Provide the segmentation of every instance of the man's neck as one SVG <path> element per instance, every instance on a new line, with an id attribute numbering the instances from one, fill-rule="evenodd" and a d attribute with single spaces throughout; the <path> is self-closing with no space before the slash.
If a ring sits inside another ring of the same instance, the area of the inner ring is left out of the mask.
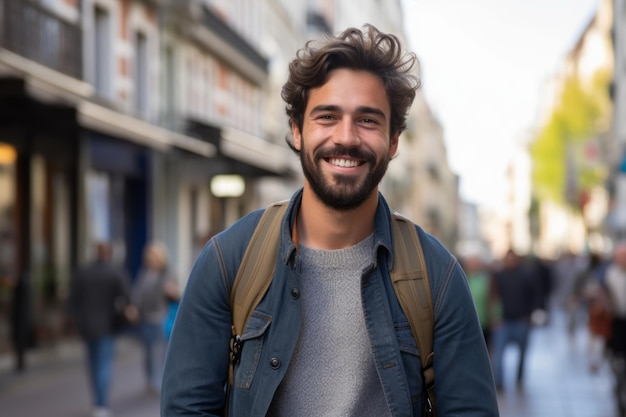
<path id="1" fill-rule="evenodd" d="M 326 249 L 330 250 L 351 247 L 364 239 L 374 231 L 374 219 L 378 202 L 378 194 L 375 190 L 370 197 L 358 207 L 347 211 L 334 209 L 324 204 L 310 188 L 305 186 L 303 193 L 301 205 L 297 218 L 297 224 L 298 242 L 308 247 L 319 249 Z"/>

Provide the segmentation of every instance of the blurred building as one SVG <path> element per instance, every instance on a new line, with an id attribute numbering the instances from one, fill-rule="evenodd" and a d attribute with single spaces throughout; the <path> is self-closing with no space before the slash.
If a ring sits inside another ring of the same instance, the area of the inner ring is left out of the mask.
<path id="1" fill-rule="evenodd" d="M 455 253 L 461 258 L 465 258 L 473 256 L 478 256 L 486 262 L 491 262 L 496 254 L 500 253 L 498 245 L 501 238 L 504 234 L 499 231 L 494 233 L 495 226 L 498 225 L 496 217 L 491 213 L 485 216 L 485 211 L 473 203 L 462 201 L 459 204 L 459 211 L 458 230 L 459 238 L 455 247 Z"/>
<path id="2" fill-rule="evenodd" d="M 615 239 L 621 239 L 626 238 L 626 0 L 612 0 L 613 10 L 613 45 L 614 61 L 612 90 L 613 106 L 612 131 L 613 149 L 611 188 L 612 194 L 612 209 L 609 216 L 609 226 Z"/>
<path id="3" fill-rule="evenodd" d="M 492 259 L 497 260 L 502 259 L 508 250 L 512 249 L 523 255 L 533 253 L 529 216 L 531 201 L 530 160 L 527 148 L 527 137 L 520 137 L 516 142 L 512 157 L 507 166 L 506 175 L 506 193 L 501 206 L 489 209 L 481 214 L 483 233 L 489 243 Z"/>
<path id="4" fill-rule="evenodd" d="M 469 237 L 459 237 L 459 228 L 472 227 L 459 225 L 460 206 L 458 177 L 452 171 L 449 165 L 444 139 L 444 129 L 419 90 L 411 109 L 406 132 L 402 136 L 398 155 L 391 164 L 384 184 L 392 206 L 407 216 L 443 242 L 450 250 L 455 251 L 458 242 Z M 461 218 L 472 222 L 469 218 Z"/>
<path id="5" fill-rule="evenodd" d="M 596 11 L 564 59 L 560 70 L 551 82 L 546 91 L 538 125 L 544 126 L 556 110 L 563 107 L 563 91 L 574 83 L 580 95 L 594 100 L 594 115 L 593 122 L 584 138 L 573 127 L 572 130 L 578 137 L 563 137 L 564 150 L 561 156 L 565 161 L 566 176 L 562 194 L 564 204 L 557 201 L 540 201 L 533 214 L 532 224 L 533 248 L 541 256 L 555 257 L 564 252 L 580 253 L 591 249 L 600 252 L 606 251 L 610 243 L 611 228 L 608 213 L 610 206 L 606 183 L 584 183 L 583 172 L 593 172 L 594 176 L 610 178 L 608 172 L 615 158 L 615 144 L 610 135 L 610 109 L 605 108 L 604 98 L 608 91 L 601 91 L 601 77 L 611 77 L 613 70 L 613 56 L 611 36 L 613 30 L 613 6 L 610 0 L 601 0 Z M 570 118 L 563 123 L 572 123 Z"/>
<path id="6" fill-rule="evenodd" d="M 165 242 L 182 286 L 195 256 L 210 235 L 226 227 L 251 210 L 289 196 L 302 182 L 298 158 L 286 147 L 285 136 L 289 130 L 280 93 L 290 61 L 307 40 L 370 22 L 405 39 L 401 1 L 299 0 L 0 0 L 0 273 L 0 355 L 14 348 L 20 361 L 28 348 L 47 345 L 65 337 L 64 304 L 72 269 L 91 258 L 90 246 L 99 239 L 113 242 L 116 257 L 134 274 L 139 269 L 143 246 L 154 238 Z M 382 189 L 397 207 L 450 245 L 456 237 L 457 179 L 448 168 L 442 130 L 421 95 L 417 98 L 399 156 Z"/>
<path id="7" fill-rule="evenodd" d="M 267 136 L 263 103 L 269 77 L 268 61 L 259 48 L 262 37 L 261 3 L 256 1 L 4 0 L 0 5 L 0 182 L 5 186 L 0 193 L 0 352 L 8 350 L 11 340 L 21 355 L 26 348 L 62 337 L 63 301 L 73 267 L 89 258 L 91 244 L 98 240 L 110 240 L 132 274 L 139 268 L 143 246 L 153 238 L 167 242 L 174 265 L 186 272 L 194 254 L 210 233 L 221 228 L 253 206 L 253 181 L 264 176 L 290 176 L 289 166 L 285 162 L 286 148 Z"/>

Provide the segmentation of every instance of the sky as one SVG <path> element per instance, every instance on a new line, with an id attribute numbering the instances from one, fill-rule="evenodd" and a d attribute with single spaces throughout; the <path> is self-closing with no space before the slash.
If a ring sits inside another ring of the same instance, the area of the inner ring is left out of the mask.
<path id="1" fill-rule="evenodd" d="M 547 81 L 557 72 L 565 57 L 594 15 L 600 0 L 403 0 L 409 46 L 417 55 L 421 63 L 422 90 L 428 103 L 443 126 L 448 158 L 452 170 L 460 176 L 460 190 L 462 198 L 481 207 L 496 208 L 502 203 L 507 187 L 505 179 L 506 169 L 514 154 L 517 144 L 530 137 L 536 123 L 539 108 Z"/>

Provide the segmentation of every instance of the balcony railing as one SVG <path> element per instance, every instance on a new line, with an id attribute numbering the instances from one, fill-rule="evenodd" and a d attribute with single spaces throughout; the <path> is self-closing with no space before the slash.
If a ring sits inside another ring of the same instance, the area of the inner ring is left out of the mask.
<path id="1" fill-rule="evenodd" d="M 0 47 L 8 50 L 53 69 L 75 78 L 82 79 L 82 33 L 79 26 L 66 22 L 41 6 L 26 0 L 1 0 L 0 5 Z"/>

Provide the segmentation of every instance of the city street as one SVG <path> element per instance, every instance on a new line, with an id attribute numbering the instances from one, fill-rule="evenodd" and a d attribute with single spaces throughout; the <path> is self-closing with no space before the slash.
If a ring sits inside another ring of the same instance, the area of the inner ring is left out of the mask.
<path id="1" fill-rule="evenodd" d="M 520 388 L 515 385 L 515 368 L 518 355 L 516 348 L 510 347 L 505 356 L 505 387 L 499 398 L 501 417 L 619 417 L 613 396 L 613 380 L 607 363 L 595 374 L 590 372 L 587 351 L 587 334 L 585 323 L 580 323 L 574 336 L 570 339 L 567 334 L 564 315 L 553 315 L 549 325 L 533 329 L 527 356 L 525 380 Z"/>
<path id="2" fill-rule="evenodd" d="M 587 336 L 583 323 L 571 341 L 566 335 L 563 317 L 555 316 L 548 326 L 534 329 L 528 351 L 526 380 L 521 387 L 515 386 L 513 379 L 517 353 L 516 348 L 510 348 L 505 355 L 506 367 L 504 391 L 499 395 L 501 417 L 618 417 L 612 395 L 612 381 L 608 367 L 603 367 L 596 375 L 589 372 L 586 353 Z M 89 393 L 83 366 L 81 346 L 69 344 L 50 353 L 30 358 L 31 365 L 27 371 L 18 376 L 11 371 L 3 368 L 0 374 L 0 408 L 3 417 L 81 417 L 89 415 Z M 113 417 L 155 417 L 159 415 L 158 398 L 146 392 L 141 372 L 141 352 L 137 342 L 130 338 L 122 338 L 119 342 L 111 404 Z"/>
<path id="3" fill-rule="evenodd" d="M 90 393 L 83 358 L 82 344 L 77 343 L 60 346 L 53 352 L 49 352 L 29 358 L 33 364 L 23 374 L 16 374 L 11 370 L 4 370 L 0 377 L 0 413 L 4 417 L 32 417 L 36 416 L 57 417 L 90 417 Z M 117 355 L 111 395 L 111 405 L 112 417 L 159 417 L 159 400 L 157 395 L 148 392 L 143 378 L 141 348 L 138 341 L 130 337 L 122 337 L 117 344 Z"/>

